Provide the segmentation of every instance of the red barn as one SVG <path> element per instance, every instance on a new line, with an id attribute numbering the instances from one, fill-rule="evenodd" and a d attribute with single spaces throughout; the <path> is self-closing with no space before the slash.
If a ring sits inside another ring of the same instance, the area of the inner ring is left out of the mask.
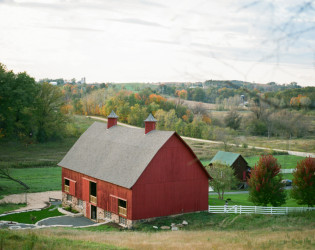
<path id="1" fill-rule="evenodd" d="M 108 218 L 118 223 L 130 226 L 137 221 L 152 218 L 176 214 L 208 210 L 208 181 L 210 177 L 204 167 L 190 148 L 175 131 L 161 131 L 155 130 L 156 121 L 151 114 L 145 121 L 145 130 L 136 128 L 116 126 L 118 116 L 113 112 L 109 115 L 107 125 L 99 122 L 93 123 L 74 145 L 58 165 L 62 167 L 62 178 L 63 206 L 69 206 L 83 213 L 86 217 L 98 221 L 102 221 Z"/>

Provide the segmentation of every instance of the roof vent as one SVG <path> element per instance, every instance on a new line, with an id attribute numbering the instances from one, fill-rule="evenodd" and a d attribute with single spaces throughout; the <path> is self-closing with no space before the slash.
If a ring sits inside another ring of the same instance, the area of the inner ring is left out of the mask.
<path id="1" fill-rule="evenodd" d="M 108 119 L 107 125 L 107 129 L 111 128 L 113 126 L 117 125 L 117 121 L 118 117 L 115 113 L 114 111 L 111 111 L 110 115 L 106 118 Z"/>
<path id="2" fill-rule="evenodd" d="M 157 120 L 154 118 L 152 114 L 149 114 L 148 118 L 144 121 L 145 123 L 145 134 L 149 133 L 150 131 L 155 130 Z"/>

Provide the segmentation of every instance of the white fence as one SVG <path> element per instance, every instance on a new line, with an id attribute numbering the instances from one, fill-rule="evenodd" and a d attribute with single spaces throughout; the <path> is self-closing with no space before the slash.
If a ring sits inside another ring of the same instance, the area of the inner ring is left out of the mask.
<path id="1" fill-rule="evenodd" d="M 280 169 L 280 172 L 283 173 L 291 173 L 295 172 L 296 169 Z"/>
<path id="2" fill-rule="evenodd" d="M 209 206 L 208 212 L 211 213 L 226 213 L 247 214 L 261 214 L 282 215 L 287 214 L 291 212 L 302 212 L 306 211 L 315 210 L 315 207 L 267 207 L 255 206 L 251 206 L 233 205 L 235 206 L 229 205 L 226 205 L 222 206 Z"/>

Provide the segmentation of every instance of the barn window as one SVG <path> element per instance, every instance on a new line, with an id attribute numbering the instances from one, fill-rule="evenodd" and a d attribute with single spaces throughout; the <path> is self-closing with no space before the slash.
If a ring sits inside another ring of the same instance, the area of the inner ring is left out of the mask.
<path id="1" fill-rule="evenodd" d="M 111 219 L 111 212 L 109 211 L 105 211 L 105 217 L 109 219 Z"/>
<path id="2" fill-rule="evenodd" d="M 79 199 L 78 200 L 78 206 L 81 208 L 83 208 L 83 200 Z"/>
<path id="3" fill-rule="evenodd" d="M 119 215 L 119 224 L 125 225 L 126 227 L 127 223 L 127 219 L 123 217 L 120 217 Z"/>
<path id="4" fill-rule="evenodd" d="M 69 179 L 64 179 L 64 191 L 69 193 L 70 189 L 70 188 L 69 185 L 70 187 L 70 183 Z"/>
<path id="5" fill-rule="evenodd" d="M 66 198 L 68 202 L 72 202 L 72 196 L 68 194 L 67 193 L 67 197 Z"/>
<path id="6" fill-rule="evenodd" d="M 126 216 L 127 216 L 127 202 L 126 200 L 118 199 L 118 205 L 119 215 Z"/>
<path id="7" fill-rule="evenodd" d="M 97 186 L 95 182 L 90 181 L 90 202 L 96 204 L 97 204 Z"/>

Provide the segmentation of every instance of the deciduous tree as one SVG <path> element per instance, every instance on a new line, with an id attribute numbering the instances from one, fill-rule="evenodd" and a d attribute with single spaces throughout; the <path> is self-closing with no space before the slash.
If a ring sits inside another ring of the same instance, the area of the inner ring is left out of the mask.
<path id="1" fill-rule="evenodd" d="M 293 188 L 291 192 L 291 196 L 295 199 L 296 199 L 298 204 L 306 204 L 311 207 L 315 205 L 315 159 L 313 158 L 308 157 L 298 162 L 296 170 L 293 174 Z"/>
<path id="2" fill-rule="evenodd" d="M 251 171 L 250 180 L 249 178 L 248 183 L 250 188 L 249 195 L 249 200 L 253 202 L 256 205 L 261 205 L 266 206 L 271 203 L 274 206 L 279 206 L 285 203 L 286 198 L 286 194 L 284 189 L 284 185 L 282 182 L 282 175 L 280 174 L 280 170 L 281 166 L 277 163 L 277 159 L 270 155 L 267 156 L 261 156 L 257 164 Z"/>
<path id="3" fill-rule="evenodd" d="M 229 189 L 234 185 L 237 183 L 237 179 L 234 174 L 234 170 L 229 166 L 220 162 L 214 162 L 212 165 L 207 167 L 207 170 L 212 178 L 213 178 L 210 182 L 210 186 L 213 187 L 214 191 L 218 193 L 218 197 L 219 199 L 223 199 L 225 190 Z"/>

